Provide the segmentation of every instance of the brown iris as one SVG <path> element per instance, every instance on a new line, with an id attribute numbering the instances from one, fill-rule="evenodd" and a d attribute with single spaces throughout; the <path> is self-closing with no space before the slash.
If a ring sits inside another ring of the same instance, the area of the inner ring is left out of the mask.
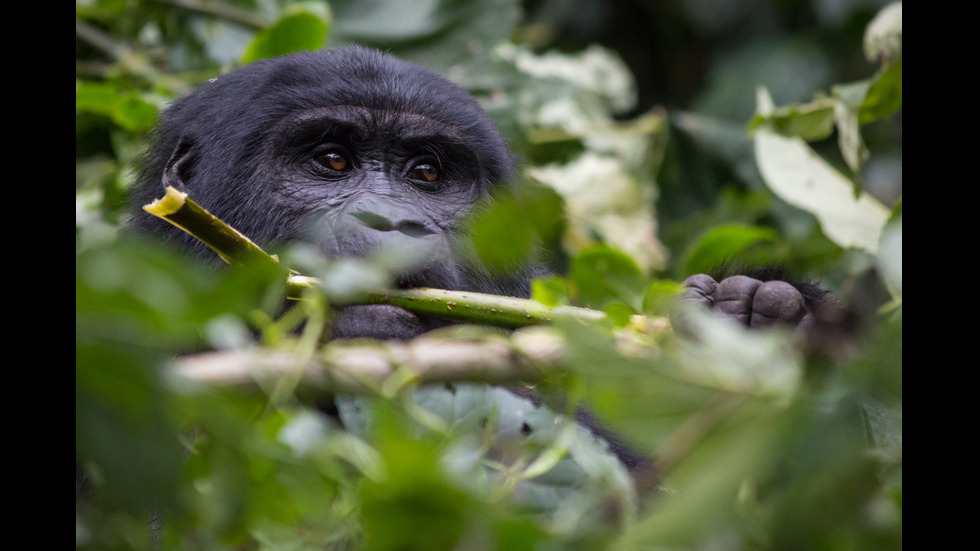
<path id="1" fill-rule="evenodd" d="M 336 152 L 331 152 L 317 158 L 318 163 L 327 168 L 337 171 L 343 171 L 349 169 L 350 163 L 346 157 Z"/>
<path id="2" fill-rule="evenodd" d="M 411 177 L 417 180 L 420 180 L 428 182 L 435 182 L 440 178 L 441 174 L 439 168 L 431 164 L 419 164 L 414 167 L 411 172 Z"/>

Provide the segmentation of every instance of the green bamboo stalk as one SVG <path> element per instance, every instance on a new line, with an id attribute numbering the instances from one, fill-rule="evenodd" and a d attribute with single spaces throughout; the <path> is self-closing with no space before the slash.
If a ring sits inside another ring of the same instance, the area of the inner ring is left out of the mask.
<path id="1" fill-rule="evenodd" d="M 264 251 L 247 237 L 225 223 L 192 200 L 183 192 L 168 185 L 164 196 L 143 207 L 145 211 L 171 223 L 201 241 L 213 250 L 224 260 L 230 264 L 240 265 L 253 261 L 270 262 L 278 264 L 278 260 Z"/>
<path id="2" fill-rule="evenodd" d="M 363 305 L 393 305 L 418 314 L 433 315 L 459 322 L 486 324 L 502 327 L 514 328 L 551 323 L 557 320 L 573 320 L 598 321 L 607 317 L 603 311 L 568 306 L 548 307 L 534 300 L 473 292 L 426 288 L 409 289 L 381 289 L 364 291 L 358 296 L 343 302 L 332 302 L 344 306 Z M 293 275 L 288 278 L 289 293 L 292 298 L 300 298 L 303 288 L 319 285 L 319 281 L 314 278 L 298 275 Z"/>
<path id="3" fill-rule="evenodd" d="M 608 317 L 601 311 L 567 306 L 549 307 L 533 300 L 471 292 L 423 288 L 413 289 L 381 289 L 364 291 L 357 298 L 341 300 L 328 296 L 334 306 L 374 305 L 385 304 L 399 307 L 418 314 L 435 315 L 449 320 L 511 328 L 552 323 L 557 320 L 599 321 Z M 163 197 L 143 207 L 145 211 L 167 221 L 203 242 L 228 263 L 238 265 L 255 260 L 278 263 L 277 259 L 264 251 L 252 241 L 193 201 L 184 193 L 168 186 Z M 293 274 L 287 280 L 287 295 L 293 299 L 302 299 L 305 289 L 321 285 L 316 278 Z"/>

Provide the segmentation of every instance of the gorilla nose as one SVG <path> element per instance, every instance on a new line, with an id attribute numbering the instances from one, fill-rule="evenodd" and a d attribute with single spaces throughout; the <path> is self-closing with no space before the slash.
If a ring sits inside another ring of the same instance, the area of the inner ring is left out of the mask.
<path id="1" fill-rule="evenodd" d="M 387 216 L 373 212 L 360 211 L 351 213 L 350 214 L 366 227 L 375 230 L 383 232 L 399 232 L 409 237 L 420 238 L 437 233 L 430 229 L 422 222 L 413 219 L 389 215 Z"/>

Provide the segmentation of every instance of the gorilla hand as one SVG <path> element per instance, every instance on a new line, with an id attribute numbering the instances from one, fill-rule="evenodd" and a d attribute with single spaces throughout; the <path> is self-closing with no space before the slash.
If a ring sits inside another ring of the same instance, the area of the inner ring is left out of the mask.
<path id="1" fill-rule="evenodd" d="M 702 306 L 721 313 L 747 327 L 758 328 L 779 325 L 805 327 L 812 323 L 811 301 L 818 299 L 817 293 L 806 285 L 795 286 L 785 281 L 775 280 L 764 281 L 743 275 L 737 275 L 725 278 L 719 282 L 709 275 L 697 274 L 686 279 L 684 283 L 686 288 L 681 298 L 682 305 Z"/>

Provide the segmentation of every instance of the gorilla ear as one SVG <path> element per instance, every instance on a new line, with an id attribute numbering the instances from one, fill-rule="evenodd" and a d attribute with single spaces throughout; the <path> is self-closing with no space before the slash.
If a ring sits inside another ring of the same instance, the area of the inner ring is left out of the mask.
<path id="1" fill-rule="evenodd" d="M 193 151 L 193 143 L 186 136 L 182 136 L 165 166 L 162 177 L 162 184 L 165 189 L 170 186 L 182 191 L 187 191 L 185 183 L 189 178 L 191 171 L 196 160 Z"/>

